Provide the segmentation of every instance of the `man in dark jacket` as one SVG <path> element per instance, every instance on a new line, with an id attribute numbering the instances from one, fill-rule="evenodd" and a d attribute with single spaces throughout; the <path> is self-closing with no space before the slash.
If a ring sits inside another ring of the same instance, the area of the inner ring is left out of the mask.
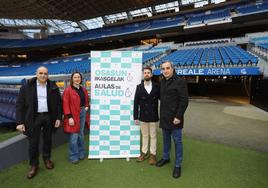
<path id="1" fill-rule="evenodd" d="M 164 165 L 170 161 L 171 136 L 173 138 L 175 146 L 175 166 L 173 172 L 173 177 L 176 178 L 180 177 L 181 173 L 182 151 L 182 137 L 183 119 L 184 113 L 188 105 L 188 93 L 186 81 L 184 79 L 177 76 L 174 70 L 173 64 L 167 60 L 166 62 L 162 63 L 161 68 L 163 76 L 160 87 L 160 128 L 162 128 L 163 138 L 163 154 L 162 159 L 157 162 L 156 166 L 160 167 Z"/>
<path id="2" fill-rule="evenodd" d="M 141 162 L 148 158 L 148 147 L 149 135 L 150 137 L 150 154 L 149 165 L 156 165 L 156 161 L 157 127 L 159 118 L 158 113 L 159 88 L 159 87 L 156 83 L 151 81 L 152 76 L 152 70 L 149 66 L 143 69 L 144 80 L 141 84 L 137 85 L 134 102 L 134 116 L 135 124 L 139 124 L 139 120 L 141 125 L 142 145 L 142 154 L 138 157 L 137 162 Z"/>
<path id="3" fill-rule="evenodd" d="M 30 80 L 29 80 L 27 84 L 23 85 L 20 90 L 16 105 L 16 117 L 17 129 L 22 132 L 28 137 L 29 143 L 29 161 L 31 167 L 27 174 L 27 178 L 33 178 L 36 174 L 38 170 L 39 160 L 39 140 L 41 132 L 43 132 L 43 150 L 42 152 L 44 163 L 47 169 L 53 169 L 54 167 L 53 163 L 50 158 L 51 157 L 52 133 L 53 127 L 57 129 L 60 125 L 60 120 L 62 119 L 61 98 L 60 94 L 59 89 L 56 84 L 48 79 L 48 69 L 42 66 L 37 69 L 36 76 Z"/>

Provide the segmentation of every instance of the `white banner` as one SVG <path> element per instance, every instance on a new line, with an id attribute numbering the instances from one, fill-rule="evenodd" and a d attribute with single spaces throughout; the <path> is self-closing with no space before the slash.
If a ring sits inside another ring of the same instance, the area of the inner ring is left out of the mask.
<path id="1" fill-rule="evenodd" d="M 91 95 L 90 124 L 89 147 L 89 154 L 88 158 L 121 158 L 138 157 L 140 154 L 140 127 L 135 124 L 133 118 L 133 107 L 136 85 L 140 83 L 141 79 L 142 59 L 142 52 L 128 51 L 91 51 Z"/>

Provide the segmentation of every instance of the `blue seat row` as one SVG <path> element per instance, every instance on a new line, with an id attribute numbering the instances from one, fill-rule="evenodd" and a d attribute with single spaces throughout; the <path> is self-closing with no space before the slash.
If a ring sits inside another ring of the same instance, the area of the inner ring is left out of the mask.
<path id="1" fill-rule="evenodd" d="M 266 49 L 264 50 L 268 50 L 268 43 L 261 43 L 256 46 L 259 46 L 261 48 Z"/>
<path id="2" fill-rule="evenodd" d="M 66 58 L 59 58 L 46 61 L 42 62 L 34 63 L 29 62 L 29 63 L 20 64 L 19 66 L 13 67 L 5 67 L 0 69 L 0 76 L 20 76 L 31 75 L 35 75 L 36 69 L 40 66 L 46 66 L 49 70 L 49 74 L 70 74 L 74 72 L 74 71 L 78 71 L 82 73 L 86 73 L 90 72 L 90 60 L 89 55 L 80 55 L 82 56 L 77 56 Z"/>
<path id="3" fill-rule="evenodd" d="M 251 5 L 246 5 L 238 7 L 237 10 L 240 14 L 246 14 L 258 12 L 264 11 L 268 11 L 268 2 L 265 2 L 261 4 Z"/>
<path id="4" fill-rule="evenodd" d="M 0 107 L 1 105 L 0 112 L 0 126 L 13 126 L 15 125 L 16 115 L 16 101 L 19 91 L 18 89 L 0 89 Z"/>
<path id="5" fill-rule="evenodd" d="M 195 15 L 189 18 L 188 21 L 188 25 L 191 25 L 200 24 L 212 21 L 219 20 L 224 20 L 226 18 L 231 16 L 230 13 L 229 9 L 226 10 L 214 12 L 209 13 L 211 14 L 203 14 L 195 16 Z"/>
<path id="6" fill-rule="evenodd" d="M 1 116 L 10 120 L 11 120 L 15 121 L 16 119 L 16 106 L 14 104 L 0 103 L 1 108 L 0 109 L 0 116 Z"/>
<path id="7" fill-rule="evenodd" d="M 0 93 L 0 103 L 1 103 L 16 104 L 16 100 L 17 96 L 15 95 L 4 94 Z"/>
<path id="8" fill-rule="evenodd" d="M 156 68 L 159 68 L 162 62 L 167 60 L 172 61 L 175 66 L 182 67 L 207 67 L 216 66 L 214 67 L 221 66 L 246 66 L 254 64 L 255 66 L 258 62 L 258 58 L 237 46 L 224 46 L 222 47 L 215 47 L 205 48 L 199 47 L 190 49 L 178 50 L 164 57 L 155 63 Z"/>

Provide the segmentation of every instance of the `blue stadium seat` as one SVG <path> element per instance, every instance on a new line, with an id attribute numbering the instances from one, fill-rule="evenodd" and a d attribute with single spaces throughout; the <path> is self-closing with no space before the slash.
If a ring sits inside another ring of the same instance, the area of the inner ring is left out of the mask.
<path id="1" fill-rule="evenodd" d="M 210 47 L 212 48 L 204 47 L 198 47 L 190 49 L 177 50 L 166 56 L 161 59 L 154 64 L 156 68 L 159 68 L 160 64 L 164 61 L 168 60 L 173 62 L 176 67 L 184 68 L 189 67 L 217 67 L 222 66 L 226 67 L 231 66 L 250 66 L 258 63 L 258 58 L 248 52 L 237 46 L 225 46 L 221 47 Z"/>

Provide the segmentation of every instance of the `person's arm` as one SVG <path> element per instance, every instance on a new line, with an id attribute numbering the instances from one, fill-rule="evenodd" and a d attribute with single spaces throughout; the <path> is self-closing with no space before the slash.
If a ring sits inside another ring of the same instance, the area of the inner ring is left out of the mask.
<path id="1" fill-rule="evenodd" d="M 68 89 L 66 89 L 63 94 L 62 100 L 63 102 L 63 110 L 64 116 L 67 116 L 68 118 L 69 124 L 70 126 L 74 125 L 74 122 L 70 107 L 70 93 Z"/>
<path id="2" fill-rule="evenodd" d="M 133 117 L 136 125 L 137 124 L 139 123 L 138 118 L 139 120 L 138 116 L 139 110 L 139 88 L 137 85 L 136 90 L 134 98 L 134 110 Z"/>
<path id="3" fill-rule="evenodd" d="M 58 87 L 56 90 L 57 96 L 58 100 L 57 98 L 58 103 L 57 106 L 58 104 L 57 109 L 58 107 L 57 112 L 57 119 L 56 119 L 54 127 L 56 128 L 60 127 L 61 122 L 62 118 L 62 102 L 60 92 Z"/>
<path id="4" fill-rule="evenodd" d="M 85 100 L 86 98 L 85 103 L 85 110 L 88 111 L 89 107 L 89 96 L 87 91 L 84 87 L 83 89 L 85 94 Z"/>
<path id="5" fill-rule="evenodd" d="M 178 83 L 178 91 L 179 103 L 175 118 L 179 119 L 180 120 L 181 120 L 185 112 L 188 105 L 188 96 L 189 98 L 188 93 L 187 82 L 183 79 L 181 79 Z"/>
<path id="6" fill-rule="evenodd" d="M 62 108 L 62 101 L 60 93 L 59 88 L 57 88 L 58 102 L 59 100 L 58 108 L 57 112 L 58 112 L 57 116 L 57 120 L 62 120 L 62 113 L 63 115 Z"/>

